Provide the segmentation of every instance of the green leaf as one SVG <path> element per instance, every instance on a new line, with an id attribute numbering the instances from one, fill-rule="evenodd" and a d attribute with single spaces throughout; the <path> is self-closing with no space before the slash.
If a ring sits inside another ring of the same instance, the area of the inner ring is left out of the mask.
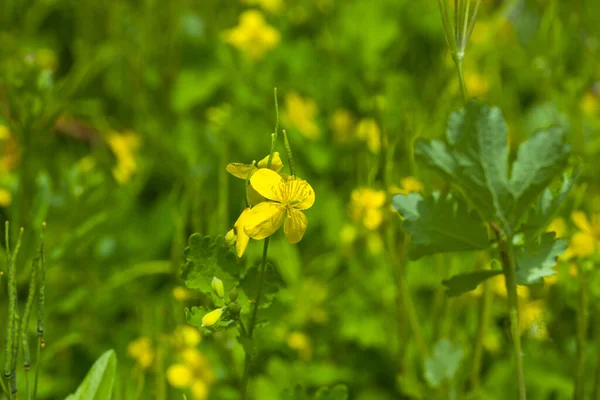
<path id="1" fill-rule="evenodd" d="M 565 167 L 570 149 L 568 145 L 563 144 L 564 136 L 560 128 L 554 127 L 536 133 L 520 147 L 509 179 L 509 153 L 507 141 L 507 126 L 500 110 L 472 101 L 460 110 L 450 115 L 446 133 L 446 143 L 434 140 L 429 142 L 420 140 L 415 143 L 415 154 L 460 189 L 465 198 L 480 212 L 486 221 L 499 220 L 503 225 L 514 229 L 528 209 L 530 205 Z"/>
<path id="2" fill-rule="evenodd" d="M 315 400 L 347 400 L 349 397 L 349 392 L 347 386 L 342 384 L 338 384 L 330 388 L 326 387 L 327 388 L 320 388 L 317 392 L 315 396 Z"/>
<path id="3" fill-rule="evenodd" d="M 476 289 L 479 284 L 492 277 L 503 273 L 499 270 L 482 270 L 474 272 L 456 275 L 447 280 L 443 280 L 442 284 L 448 288 L 446 292 L 449 297 L 457 296 Z"/>
<path id="4" fill-rule="evenodd" d="M 260 308 L 265 308 L 269 307 L 276 293 L 283 284 L 283 280 L 271 263 L 268 262 L 265 268 L 263 285 L 261 289 Z M 240 286 L 248 298 L 255 300 L 258 292 L 260 279 L 260 266 L 252 266 L 242 280 Z"/>
<path id="5" fill-rule="evenodd" d="M 220 236 L 213 238 L 208 236 L 202 237 L 198 234 L 194 234 L 189 237 L 188 247 L 183 251 L 187 261 L 182 267 L 181 277 L 185 282 L 187 287 L 191 289 L 196 289 L 209 294 L 212 291 L 211 284 L 213 277 L 217 277 L 223 281 L 226 290 L 228 290 L 237 284 L 240 268 L 230 246 Z"/>
<path id="6" fill-rule="evenodd" d="M 68 396 L 65 400 L 108 400 L 112 398 L 112 394 L 116 373 L 117 359 L 114 350 L 109 350 L 102 355 L 94 364 L 75 393 Z"/>
<path id="7" fill-rule="evenodd" d="M 201 72 L 194 70 L 187 70 L 183 69 L 179 74 L 175 83 L 171 98 L 171 104 L 174 111 L 179 112 L 183 112 L 207 100 L 218 88 L 222 84 L 223 76 L 221 72 L 216 70 L 205 72 Z"/>
<path id="8" fill-rule="evenodd" d="M 464 251 L 486 249 L 489 245 L 487 231 L 477 213 L 469 210 L 465 202 L 449 194 L 443 198 L 438 191 L 429 196 L 424 198 L 418 193 L 403 194 L 394 196 L 392 202 L 393 207 L 403 216 L 403 228 L 412 238 L 410 251 L 409 255 L 411 259 L 417 259 L 423 256 L 443 252 Z"/>
<path id="9" fill-rule="evenodd" d="M 567 241 L 560 239 L 555 239 L 555 232 L 546 232 L 539 239 L 528 243 L 516 250 L 516 258 L 517 270 L 516 275 L 517 283 L 523 285 L 530 285 L 540 283 L 542 278 L 553 275 L 557 272 L 553 269 L 557 262 L 557 257 L 561 255 L 567 248 Z"/>
<path id="10" fill-rule="evenodd" d="M 570 147 L 563 142 L 564 133 L 560 127 L 553 127 L 546 130 L 539 131 L 520 146 L 517 157 L 513 165 L 510 183 L 514 199 L 511 215 L 513 224 L 516 224 L 534 201 L 554 179 L 558 175 L 565 169 L 569 153 Z"/>
<path id="11" fill-rule="evenodd" d="M 453 379 L 460 365 L 460 363 L 463 357 L 463 349 L 458 345 L 453 343 L 446 339 L 439 340 L 433 349 L 433 356 L 426 359 L 425 362 L 425 377 L 430 386 L 434 387 L 439 387 L 445 380 L 449 381 Z"/>

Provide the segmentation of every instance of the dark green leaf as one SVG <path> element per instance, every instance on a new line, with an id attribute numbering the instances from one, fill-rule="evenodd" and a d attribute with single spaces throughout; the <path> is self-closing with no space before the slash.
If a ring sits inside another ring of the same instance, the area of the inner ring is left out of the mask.
<path id="1" fill-rule="evenodd" d="M 433 349 L 433 356 L 425 360 L 425 377 L 428 383 L 433 387 L 439 387 L 445 380 L 449 381 L 453 379 L 457 371 L 463 356 L 462 348 L 458 345 L 453 343 L 446 339 L 439 340 Z"/>
<path id="2" fill-rule="evenodd" d="M 448 288 L 446 292 L 449 297 L 457 296 L 476 289 L 479 284 L 492 277 L 503 273 L 499 270 L 483 270 L 474 272 L 452 276 L 450 279 L 442 281 L 442 284 Z"/>
<path id="3" fill-rule="evenodd" d="M 208 293 L 212 291 L 211 284 L 213 277 L 217 277 L 223 281 L 226 291 L 237 284 L 240 268 L 230 246 L 226 243 L 222 237 L 202 237 L 198 234 L 194 234 L 190 236 L 188 245 L 184 252 L 186 258 L 186 262 L 182 267 L 182 272 L 181 276 L 188 288 L 195 289 Z"/>
<path id="4" fill-rule="evenodd" d="M 265 269 L 263 286 L 261 290 L 260 307 L 265 308 L 270 305 L 276 293 L 283 284 L 283 280 L 271 263 L 268 262 Z M 252 266 L 242 280 L 240 286 L 248 298 L 249 299 L 255 300 L 258 293 L 260 278 L 260 266 Z"/>
<path id="5" fill-rule="evenodd" d="M 523 285 L 530 285 L 540 283 L 541 279 L 555 274 L 554 266 L 556 265 L 557 259 L 567 248 L 567 241 L 560 239 L 555 239 L 555 232 L 546 232 L 538 240 L 532 241 L 517 249 L 516 253 L 517 275 L 517 283 Z"/>
<path id="6" fill-rule="evenodd" d="M 443 197 L 437 192 L 425 198 L 417 193 L 411 193 L 407 195 L 395 195 L 392 201 L 393 208 L 398 211 L 404 219 L 403 224 L 404 229 L 412 238 L 410 252 L 410 258 L 415 259 L 436 253 L 486 249 L 489 245 L 486 228 L 475 211 L 469 211 L 467 203 L 450 195 Z"/>
<path id="7" fill-rule="evenodd" d="M 109 350 L 99 357 L 90 370 L 75 393 L 68 396 L 65 400 L 111 400 L 112 394 L 116 374 L 117 360 L 114 350 Z"/>
<path id="8" fill-rule="evenodd" d="M 347 386 L 342 384 L 338 384 L 330 388 L 326 387 L 327 388 L 320 388 L 317 392 L 315 396 L 315 400 L 348 400 L 349 394 Z"/>

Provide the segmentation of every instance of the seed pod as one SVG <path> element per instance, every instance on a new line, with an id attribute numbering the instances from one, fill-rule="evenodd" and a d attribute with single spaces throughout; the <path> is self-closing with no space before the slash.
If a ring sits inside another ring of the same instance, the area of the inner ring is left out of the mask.
<path id="1" fill-rule="evenodd" d="M 238 296 L 238 289 L 235 287 L 233 287 L 229 292 L 229 297 L 230 301 L 234 302 L 237 300 Z"/>
<path id="2" fill-rule="evenodd" d="M 233 302 L 228 305 L 228 308 L 232 315 L 238 315 L 241 311 L 241 307 L 238 302 Z"/>

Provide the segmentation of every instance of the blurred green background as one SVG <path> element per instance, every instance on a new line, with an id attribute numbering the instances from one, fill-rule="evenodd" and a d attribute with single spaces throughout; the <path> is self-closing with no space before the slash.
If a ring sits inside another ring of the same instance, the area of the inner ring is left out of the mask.
<path id="1" fill-rule="evenodd" d="M 47 345 L 42 354 L 41 399 L 61 399 L 74 390 L 92 363 L 103 351 L 114 347 L 119 357 L 119 382 L 115 399 L 180 399 L 183 392 L 193 399 L 235 400 L 244 356 L 233 331 L 205 338 L 185 323 L 184 307 L 206 303 L 207 299 L 184 288 L 178 274 L 189 234 L 225 235 L 244 207 L 244 185 L 225 171 L 227 162 L 249 163 L 267 156 L 275 118 L 273 90 L 277 86 L 282 127 L 288 132 L 299 176 L 311 182 L 317 197 L 303 241 L 291 246 L 279 232 L 271 242 L 270 254 L 284 282 L 276 300 L 263 317 L 271 323 L 259 332 L 259 364 L 250 386 L 256 399 L 301 399 L 296 386 L 311 392 L 323 385 L 347 383 L 351 399 L 506 399 L 515 391 L 503 290 L 493 290 L 491 322 L 486 334 L 480 381 L 473 386 L 470 361 L 480 294 L 448 299 L 440 280 L 481 263 L 481 255 L 435 256 L 410 264 L 405 272 L 432 359 L 444 366 L 447 353 L 458 363 L 455 379 L 441 382 L 429 374 L 401 311 L 381 228 L 395 222 L 380 199 L 385 193 L 444 188 L 444 181 L 414 162 L 411 144 L 416 137 L 441 137 L 449 111 L 460 106 L 459 85 L 447 48 L 436 1 L 399 0 L 247 0 L 243 1 L 139 0 L 1 0 L 0 9 L 0 211 L 2 220 L 10 220 L 13 240 L 20 225 L 26 229 L 18 267 L 20 300 L 27 294 L 29 259 L 33 258 L 42 221 L 47 221 Z M 536 130 L 555 123 L 567 127 L 575 155 L 586 165 L 571 205 L 598 217 L 600 134 L 600 4 L 595 0 L 484 1 L 468 48 L 465 69 L 469 95 L 501 107 L 509 124 L 512 149 Z M 566 263 L 554 282 L 523 292 L 526 376 L 531 399 L 566 399 L 571 397 L 577 284 Z M 598 359 L 600 328 L 590 323 L 589 383 L 599 391 Z M 194 374 L 187 384 L 177 389 L 174 368 L 187 365 Z M 391 186 L 385 186 L 382 154 L 392 156 Z M 259 260 L 261 246 L 252 241 L 242 264 Z M 6 321 L 6 280 L 2 281 L 0 320 Z M 566 236 L 576 231 L 566 211 L 562 221 Z M 600 280 L 592 278 L 592 300 L 600 297 Z M 592 322 L 600 312 L 592 301 Z"/>

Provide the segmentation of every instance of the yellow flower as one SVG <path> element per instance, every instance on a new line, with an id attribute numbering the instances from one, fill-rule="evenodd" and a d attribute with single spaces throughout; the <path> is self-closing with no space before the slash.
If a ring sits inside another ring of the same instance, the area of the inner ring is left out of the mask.
<path id="1" fill-rule="evenodd" d="M 370 118 L 366 118 L 359 121 L 356 130 L 356 135 L 358 139 L 367 143 L 367 146 L 372 153 L 378 153 L 381 148 L 381 132 L 379 127 L 377 123 L 374 119 Z"/>
<path id="2" fill-rule="evenodd" d="M 172 294 L 175 299 L 181 302 L 188 300 L 192 297 L 191 292 L 186 288 L 182 286 L 178 286 L 174 288 L 173 289 Z"/>
<path id="3" fill-rule="evenodd" d="M 558 218 L 553 219 L 551 223 L 548 225 L 547 230 L 549 232 L 555 232 L 557 238 L 560 238 L 565 236 L 566 232 L 566 224 L 565 220 L 561 217 L 556 217 Z"/>
<path id="4" fill-rule="evenodd" d="M 280 33 L 274 28 L 266 23 L 262 14 L 256 10 L 248 10 L 243 12 L 240 16 L 238 25 L 224 33 L 224 40 L 239 50 L 249 59 L 254 61 L 262 58 L 266 52 L 276 47 L 280 39 Z"/>
<path id="5" fill-rule="evenodd" d="M 588 117 L 594 117 L 600 114 L 600 98 L 592 93 L 593 92 L 588 92 L 582 97 L 580 105 L 582 112 Z"/>
<path id="6" fill-rule="evenodd" d="M 298 353 L 302 359 L 307 360 L 311 358 L 312 354 L 312 344 L 310 339 L 304 332 L 294 331 L 289 334 L 287 338 L 287 343 L 290 348 L 298 352 Z"/>
<path id="7" fill-rule="evenodd" d="M 133 132 L 128 132 L 121 134 L 114 132 L 109 132 L 106 139 L 117 160 L 117 164 L 113 169 L 113 174 L 118 183 L 123 184 L 127 183 L 132 177 L 137 170 L 137 164 L 135 158 L 135 151 L 139 148 L 140 144 L 139 136 Z"/>
<path id="8" fill-rule="evenodd" d="M 278 14 L 284 9 L 284 4 L 283 0 L 244 0 L 245 3 L 251 5 L 259 6 L 266 11 L 273 14 Z"/>
<path id="9" fill-rule="evenodd" d="M 208 387 L 206 383 L 204 381 L 200 380 L 195 380 L 190 389 L 193 397 L 196 400 L 204 400 L 208 398 Z"/>
<path id="10" fill-rule="evenodd" d="M 537 301 L 529 301 L 520 307 L 520 320 L 519 318 L 521 332 L 528 331 L 533 338 L 540 339 L 545 339 L 548 337 L 548 333 L 544 316 L 544 306 L 543 301 L 539 300 Z"/>
<path id="11" fill-rule="evenodd" d="M 310 139 L 314 140 L 319 138 L 321 133 L 320 129 L 315 120 L 318 112 L 317 106 L 314 100 L 303 98 L 295 92 L 291 92 L 286 95 L 285 100 L 285 108 L 283 113 L 283 117 L 287 123 L 297 129 L 301 134 Z"/>
<path id="12" fill-rule="evenodd" d="M 413 177 L 409 176 L 401 179 L 401 183 L 400 187 L 396 185 L 392 185 L 390 189 L 390 194 L 408 194 L 414 192 L 421 192 L 424 187 L 420 181 Z"/>
<path id="13" fill-rule="evenodd" d="M 260 240 L 272 235 L 279 229 L 285 218 L 284 231 L 286 237 L 290 243 L 296 243 L 301 240 L 307 227 L 308 221 L 302 210 L 308 209 L 314 204 L 315 198 L 314 190 L 305 180 L 293 178 L 285 180 L 276 172 L 266 169 L 260 169 L 254 173 L 250 182 L 257 192 L 269 200 L 258 204 L 251 209 L 247 218 L 245 226 L 246 233 L 253 239 Z"/>
<path id="14" fill-rule="evenodd" d="M 492 291 L 497 295 L 503 297 L 507 297 L 505 278 L 504 274 L 500 274 L 491 278 L 492 286 Z M 517 285 L 517 294 L 519 298 L 524 299 L 528 299 L 530 294 L 530 290 L 527 286 Z"/>
<path id="15" fill-rule="evenodd" d="M 6 140 L 10 138 L 11 136 L 10 130 L 5 126 L 0 124 L 0 140 Z"/>
<path id="16" fill-rule="evenodd" d="M 337 109 L 334 113 L 329 120 L 329 126 L 334 134 L 334 138 L 336 142 L 341 144 L 346 143 L 350 140 L 351 136 L 354 126 L 354 120 L 351 114 L 348 110 L 344 109 Z"/>
<path id="17" fill-rule="evenodd" d="M 376 190 L 369 188 L 360 188 L 354 190 L 351 195 L 351 200 L 350 209 L 352 218 L 358 222 L 362 222 L 365 227 L 370 230 L 376 230 L 381 224 L 383 220 L 383 207 L 386 201 L 386 195 L 384 191 L 380 190 Z"/>
<path id="18" fill-rule="evenodd" d="M 177 327 L 173 333 L 173 339 L 177 348 L 194 348 L 202 341 L 202 337 L 198 329 L 189 325 L 183 325 Z"/>
<path id="19" fill-rule="evenodd" d="M 238 163 L 230 163 L 226 166 L 226 170 L 231 174 L 236 177 L 244 180 L 248 179 L 259 169 L 263 168 L 267 168 L 269 155 L 268 155 L 262 159 L 255 165 L 255 163 L 250 164 Z M 283 167 L 283 163 L 280 157 L 279 152 L 274 152 L 272 157 L 270 169 L 276 172 L 280 171 Z"/>
<path id="20" fill-rule="evenodd" d="M 231 244 L 236 243 L 236 252 L 238 257 L 242 257 L 247 247 L 250 238 L 244 229 L 245 226 L 250 215 L 250 208 L 245 208 L 234 224 L 234 228 L 227 233 L 225 237 L 226 241 Z"/>
<path id="21" fill-rule="evenodd" d="M 565 259 L 569 259 L 573 257 L 586 258 L 591 256 L 597 252 L 600 247 L 600 213 L 593 215 L 591 221 L 588 218 L 582 211 L 576 211 L 571 214 L 571 219 L 572 221 L 578 229 L 578 230 L 571 238 L 568 249 L 561 258 Z"/>
<path id="22" fill-rule="evenodd" d="M 202 327 L 210 327 L 214 325 L 218 322 L 221 317 L 224 311 L 220 308 L 212 311 L 203 316 L 202 321 Z"/>
<path id="23" fill-rule="evenodd" d="M 170 366 L 167 370 L 167 379 L 171 386 L 178 388 L 184 388 L 188 387 L 192 384 L 193 378 L 193 373 L 192 369 L 188 366 L 183 364 L 175 364 Z"/>
<path id="24" fill-rule="evenodd" d="M 465 73 L 465 82 L 468 92 L 469 96 L 479 98 L 485 97 L 487 95 L 489 88 L 489 83 L 485 77 L 475 72 Z"/>
<path id="25" fill-rule="evenodd" d="M 12 202 L 12 194 L 9 190 L 0 188 L 0 207 L 8 207 Z"/>
<path id="26" fill-rule="evenodd" d="M 145 369 L 151 366 L 154 360 L 154 350 L 153 350 L 150 338 L 146 337 L 141 337 L 128 344 L 127 351 L 130 356 L 135 359 L 138 365 L 144 369 Z"/>

